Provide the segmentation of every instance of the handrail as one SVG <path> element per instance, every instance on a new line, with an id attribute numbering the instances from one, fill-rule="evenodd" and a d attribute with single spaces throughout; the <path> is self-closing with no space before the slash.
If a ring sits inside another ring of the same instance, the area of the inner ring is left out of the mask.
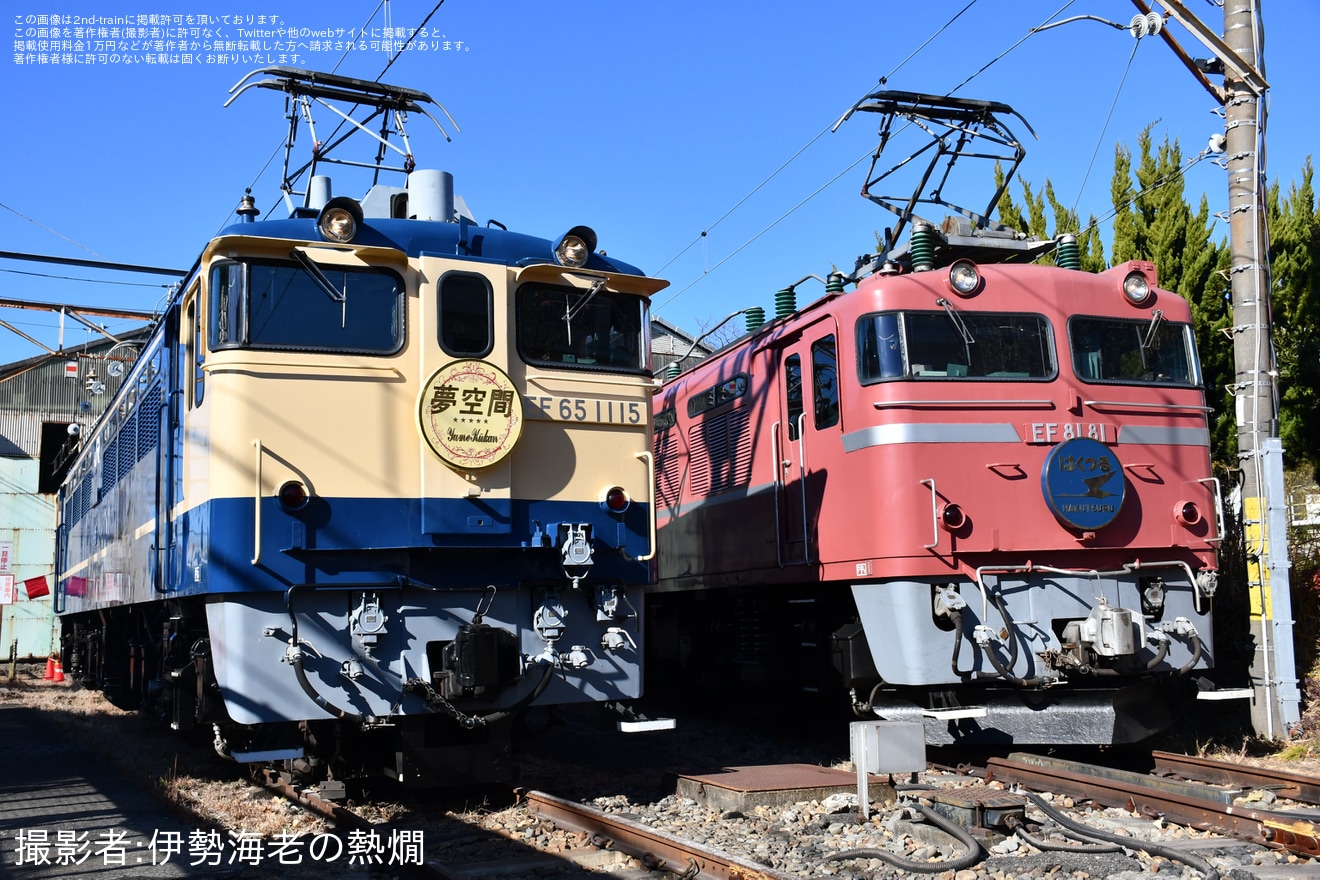
<path id="1" fill-rule="evenodd" d="M 1136 408 L 1164 409 L 1197 411 L 1206 413 L 1213 412 L 1213 407 L 1185 404 L 1161 403 L 1154 403 L 1123 401 L 1083 400 L 1083 405 L 1095 408 L 1104 406 Z"/>
<path id="2" fill-rule="evenodd" d="M 362 364 L 326 363 L 291 361 L 264 361 L 245 360 L 236 362 L 212 361 L 199 366 L 206 373 L 239 371 L 251 367 L 314 369 L 330 371 L 334 370 L 346 372 L 353 371 L 393 373 L 402 377 L 402 371 L 394 366 Z"/>
<path id="3" fill-rule="evenodd" d="M 650 451 L 635 453 L 636 458 L 644 462 L 647 466 L 649 481 L 649 529 L 650 551 L 645 555 L 637 557 L 638 561 L 644 562 L 653 559 L 657 553 L 656 494 L 656 481 L 654 457 Z"/>
<path id="4" fill-rule="evenodd" d="M 528 372 L 524 375 L 528 382 L 535 382 L 540 384 L 547 380 L 596 384 L 616 385 L 641 390 L 653 390 L 659 387 L 658 380 L 641 376 L 626 380 L 622 377 L 606 376 L 597 373 L 589 375 L 565 374 L 545 374 Z"/>
<path id="5" fill-rule="evenodd" d="M 779 430 L 781 422 L 777 420 L 771 425 L 771 458 L 774 470 L 774 500 L 776 548 L 776 560 L 779 568 L 785 568 L 782 551 L 783 526 L 780 517 L 780 499 L 782 483 L 782 472 L 785 465 L 781 458 L 781 454 L 779 450 Z"/>
<path id="6" fill-rule="evenodd" d="M 154 555 L 155 569 L 153 580 L 153 591 L 158 594 L 169 594 L 169 543 L 172 537 L 170 520 L 167 504 L 175 476 L 173 458 L 173 427 L 170 422 L 171 415 L 170 394 L 162 394 L 159 412 L 156 445 L 156 459 L 157 475 L 154 500 L 154 538 L 151 551 Z"/>
<path id="7" fill-rule="evenodd" d="M 1137 573 L 1143 569 L 1166 568 L 1179 568 L 1186 576 L 1193 595 L 1194 607 L 1201 614 L 1200 598 L 1195 576 L 1188 564 L 1180 560 L 1161 560 L 1143 563 L 1139 559 L 1129 563 L 1123 563 L 1121 568 L 1104 570 L 1077 568 L 1064 568 L 1032 563 L 1013 565 L 991 565 L 979 566 L 975 571 L 976 584 L 982 595 L 982 620 L 988 617 L 990 600 L 984 578 L 986 574 L 997 575 L 1002 581 L 1002 576 L 1038 572 L 1067 575 L 1084 575 L 1092 577 L 1116 576 Z"/>
<path id="8" fill-rule="evenodd" d="M 938 499 L 935 479 L 933 478 L 919 480 L 920 484 L 929 486 L 931 490 L 932 510 L 932 522 L 933 542 L 922 546 L 926 549 L 934 549 L 938 547 L 939 541 L 938 508 Z"/>
<path id="9" fill-rule="evenodd" d="M 975 408 L 980 407 L 1028 407 L 1055 408 L 1055 401 L 1046 399 L 1025 399 L 1021 400 L 1007 399 L 966 399 L 962 400 L 946 399 L 929 399 L 927 400 L 908 400 L 874 401 L 872 405 L 875 409 L 894 408 L 908 406 L 923 407 L 927 406 L 936 407 L 942 406 Z"/>
<path id="10" fill-rule="evenodd" d="M 262 483 L 262 467 L 263 449 L 261 440 L 257 438 L 252 441 L 256 451 L 255 472 L 255 483 L 254 500 L 255 504 L 254 517 L 255 528 L 254 541 L 254 553 L 250 563 L 255 566 L 259 564 L 261 553 L 261 517 Z"/>
<path id="11" fill-rule="evenodd" d="M 1212 484 L 1216 508 L 1216 531 L 1217 537 L 1207 540 L 1207 543 L 1222 543 L 1224 533 L 1224 517 L 1221 485 L 1218 478 L 1211 477 L 1198 479 L 1197 482 Z"/>
<path id="12" fill-rule="evenodd" d="M 802 564 L 806 565 L 810 564 L 810 544 L 808 524 L 807 482 L 807 467 L 805 447 L 805 411 L 799 414 L 798 419 L 799 471 L 799 480 L 801 492 L 802 508 L 803 543 L 803 557 Z"/>

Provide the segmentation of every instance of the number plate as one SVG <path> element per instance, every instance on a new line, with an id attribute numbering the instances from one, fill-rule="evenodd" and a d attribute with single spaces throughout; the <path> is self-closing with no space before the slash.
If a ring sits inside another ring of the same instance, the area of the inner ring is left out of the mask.
<path id="1" fill-rule="evenodd" d="M 525 405 L 525 416 L 530 419 L 587 423 L 614 424 L 632 426 L 644 426 L 646 422 L 646 403 L 639 401 L 626 401 L 605 399 L 525 395 L 524 399 Z"/>

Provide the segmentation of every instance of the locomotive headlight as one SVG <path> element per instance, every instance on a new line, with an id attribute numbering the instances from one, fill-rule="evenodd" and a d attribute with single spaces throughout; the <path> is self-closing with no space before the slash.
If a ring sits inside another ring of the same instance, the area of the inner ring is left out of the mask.
<path id="1" fill-rule="evenodd" d="M 317 228 L 322 237 L 326 240 L 343 243 L 351 242 L 355 237 L 363 219 L 362 209 L 355 199 L 344 197 L 337 197 L 328 201 L 318 216 Z"/>
<path id="2" fill-rule="evenodd" d="M 600 502 L 602 507 L 612 513 L 620 514 L 627 510 L 631 502 L 626 490 L 618 486 L 607 488 L 602 494 Z"/>
<path id="3" fill-rule="evenodd" d="M 1134 271 L 1125 276 L 1122 285 L 1123 296 L 1133 305 L 1140 306 L 1147 302 L 1151 294 L 1150 286 L 1144 274 Z"/>
<path id="4" fill-rule="evenodd" d="M 951 290 L 958 295 L 966 297 L 974 295 L 979 289 L 981 282 L 981 278 L 975 265 L 971 260 L 961 259 L 956 261 L 950 266 L 948 276 L 948 283 Z"/>
<path id="5" fill-rule="evenodd" d="M 584 267 L 596 247 L 597 237 L 593 230 L 585 226 L 578 226 L 571 229 L 555 242 L 553 250 L 556 261 L 561 265 L 574 268 Z"/>
<path id="6" fill-rule="evenodd" d="M 305 486 L 299 481 L 292 480 L 286 482 L 279 487 L 277 494 L 278 503 L 285 511 L 290 512 L 301 510 L 308 504 L 309 496 Z"/>

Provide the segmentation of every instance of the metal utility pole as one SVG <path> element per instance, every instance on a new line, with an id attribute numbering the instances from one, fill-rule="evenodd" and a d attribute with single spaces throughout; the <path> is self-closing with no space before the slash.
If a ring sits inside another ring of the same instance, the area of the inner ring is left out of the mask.
<path id="1" fill-rule="evenodd" d="M 1208 29 L 1178 0 L 1158 0 L 1159 4 L 1214 54 L 1225 78 L 1223 89 L 1213 86 L 1165 29 L 1162 34 L 1177 56 L 1225 108 L 1224 164 L 1228 177 L 1235 383 L 1233 387 L 1241 477 L 1242 510 L 1250 605 L 1250 633 L 1255 646 L 1251 666 L 1253 728 L 1261 737 L 1284 740 L 1301 718 L 1293 641 L 1287 534 L 1288 515 L 1276 411 L 1275 366 L 1271 325 L 1267 219 L 1265 215 L 1262 98 L 1269 87 L 1263 76 L 1263 44 L 1259 0 L 1224 0 L 1223 39 Z M 1132 0 L 1143 13 L 1150 11 L 1143 0 Z"/>
<path id="2" fill-rule="evenodd" d="M 1268 235 L 1265 211 L 1261 96 L 1265 85 L 1259 74 L 1263 44 L 1257 0 L 1224 0 L 1224 43 L 1245 65 L 1225 65 L 1226 158 L 1228 177 L 1237 438 L 1242 474 L 1243 516 L 1251 607 L 1250 624 L 1254 647 L 1251 675 L 1254 694 L 1251 716 L 1256 733 L 1270 739 L 1287 739 L 1289 728 L 1300 720 L 1299 697 L 1295 668 L 1287 545 L 1287 507 L 1278 430 L 1268 271 Z"/>

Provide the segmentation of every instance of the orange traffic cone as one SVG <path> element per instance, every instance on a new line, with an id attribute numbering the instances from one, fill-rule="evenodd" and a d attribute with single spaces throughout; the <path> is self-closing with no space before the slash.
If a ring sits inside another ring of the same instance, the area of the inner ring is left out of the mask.
<path id="1" fill-rule="evenodd" d="M 54 679 L 55 663 L 54 656 L 48 657 L 45 671 L 44 680 L 49 681 Z"/>
<path id="2" fill-rule="evenodd" d="M 64 682 L 65 678 L 62 667 L 62 663 L 57 659 L 54 663 L 53 681 L 57 683 Z"/>

